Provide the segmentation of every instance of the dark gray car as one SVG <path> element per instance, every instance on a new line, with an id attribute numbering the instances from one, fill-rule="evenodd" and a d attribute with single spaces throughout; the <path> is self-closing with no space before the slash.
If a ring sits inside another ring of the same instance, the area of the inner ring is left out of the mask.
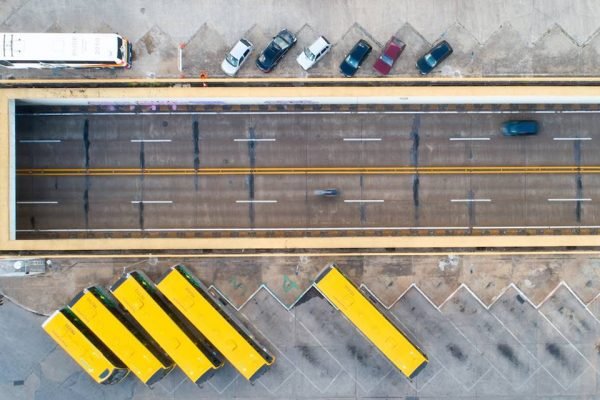
<path id="1" fill-rule="evenodd" d="M 272 71 L 283 57 L 295 44 L 297 40 L 296 36 L 285 28 L 276 35 L 262 52 L 256 60 L 256 64 L 259 69 L 264 72 L 268 72 Z"/>
<path id="2" fill-rule="evenodd" d="M 421 75 L 425 75 L 432 71 L 435 67 L 453 53 L 453 49 L 448 42 L 444 40 L 435 45 L 430 51 L 422 56 L 416 63 L 416 67 Z"/>

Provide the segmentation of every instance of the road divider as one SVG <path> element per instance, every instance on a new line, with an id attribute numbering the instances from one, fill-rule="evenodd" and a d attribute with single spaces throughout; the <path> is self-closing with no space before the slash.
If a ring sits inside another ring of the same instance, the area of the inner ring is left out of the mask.
<path id="1" fill-rule="evenodd" d="M 400 166 L 394 167 L 258 167 L 254 168 L 244 167 L 218 168 L 91 168 L 65 168 L 17 169 L 15 173 L 19 176 L 126 176 L 155 175 L 159 176 L 196 175 L 205 176 L 218 175 L 415 175 L 460 175 L 547 174 L 600 174 L 600 166 L 430 166 Z"/>

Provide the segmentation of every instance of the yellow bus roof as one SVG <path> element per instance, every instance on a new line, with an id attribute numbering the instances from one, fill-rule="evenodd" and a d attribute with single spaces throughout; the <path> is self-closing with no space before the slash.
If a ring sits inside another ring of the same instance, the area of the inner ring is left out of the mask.
<path id="1" fill-rule="evenodd" d="M 358 289 L 354 284 L 350 281 L 335 267 L 330 267 L 330 269 L 320 276 L 316 283 L 317 289 L 354 324 L 359 331 L 366 337 L 399 369 L 409 378 L 427 363 L 427 359 L 421 351 L 405 337 Z"/>
<path id="2" fill-rule="evenodd" d="M 92 332 L 102 340 L 129 368 L 139 379 L 148 384 L 155 375 L 170 367 L 169 365 L 163 365 L 161 361 L 116 317 L 107 309 L 105 305 L 86 289 L 70 306 L 71 310 L 89 327 Z"/>
<path id="3" fill-rule="evenodd" d="M 136 320 L 165 351 L 189 378 L 194 382 L 198 382 L 207 373 L 222 365 L 214 365 L 204 353 L 151 296 L 142 285 L 129 273 L 125 279 L 117 283 L 111 290 L 115 296 Z"/>
<path id="4" fill-rule="evenodd" d="M 41 326 L 58 345 L 98 383 L 103 383 L 106 379 L 110 377 L 115 369 L 124 369 L 123 365 L 116 365 L 93 343 L 84 335 L 76 325 L 72 322 L 59 310 L 51 315 Z"/>
<path id="5" fill-rule="evenodd" d="M 159 289 L 178 309 L 215 347 L 246 379 L 250 380 L 264 367 L 269 364 L 223 316 L 198 291 L 178 270 L 172 269 L 157 285 Z"/>

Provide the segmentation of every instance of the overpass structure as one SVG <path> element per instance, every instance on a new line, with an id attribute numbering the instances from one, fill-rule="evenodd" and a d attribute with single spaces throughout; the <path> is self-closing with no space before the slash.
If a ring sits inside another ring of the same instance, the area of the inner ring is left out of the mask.
<path id="1" fill-rule="evenodd" d="M 233 249 L 546 247 L 597 247 L 600 230 L 600 190 L 597 128 L 600 116 L 599 80 L 506 79 L 413 81 L 397 78 L 381 80 L 368 78 L 353 80 L 296 80 L 269 79 L 217 80 L 5 81 L 0 94 L 0 249 L 4 251 L 51 251 Z M 504 119 L 536 118 L 543 127 L 538 138 L 501 138 L 497 128 Z M 334 186 L 342 191 L 338 199 L 324 199 L 313 195 L 314 190 Z"/>

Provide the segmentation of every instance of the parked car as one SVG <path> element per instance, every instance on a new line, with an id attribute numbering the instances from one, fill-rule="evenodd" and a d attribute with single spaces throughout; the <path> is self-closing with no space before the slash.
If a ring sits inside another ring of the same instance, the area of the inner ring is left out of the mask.
<path id="1" fill-rule="evenodd" d="M 256 64 L 259 69 L 264 72 L 268 72 L 272 71 L 283 57 L 295 44 L 297 40 L 296 36 L 285 28 L 277 34 L 262 52 L 256 60 Z"/>
<path id="2" fill-rule="evenodd" d="M 254 47 L 252 43 L 246 39 L 242 37 L 235 45 L 226 55 L 221 65 L 221 69 L 222 69 L 224 73 L 230 76 L 235 76 L 252 51 Z"/>
<path id="3" fill-rule="evenodd" d="M 362 39 L 356 43 L 352 49 L 347 55 L 343 61 L 340 65 L 340 70 L 343 75 L 347 77 L 352 77 L 357 72 L 361 65 L 368 56 L 372 50 L 372 48 L 369 43 Z"/>
<path id="4" fill-rule="evenodd" d="M 334 188 L 330 188 L 326 189 L 319 189 L 314 191 L 314 194 L 317 196 L 330 197 L 335 197 L 339 194 L 338 189 Z"/>
<path id="5" fill-rule="evenodd" d="M 417 60 L 416 67 L 422 75 L 428 74 L 430 72 L 453 52 L 452 48 L 448 42 L 444 40 L 435 45 L 431 50 L 420 58 Z"/>
<path id="6" fill-rule="evenodd" d="M 377 72 L 383 75 L 387 75 L 390 71 L 396 61 L 404 50 L 406 46 L 406 44 L 396 37 L 392 36 L 385 46 L 381 54 L 374 64 L 373 67 Z"/>
<path id="7" fill-rule="evenodd" d="M 538 132 L 538 122 L 534 120 L 511 120 L 503 123 L 501 129 L 503 135 L 508 136 L 519 136 L 536 135 Z"/>
<path id="8" fill-rule="evenodd" d="M 297 61 L 304 70 L 307 70 L 311 68 L 331 49 L 331 45 L 329 41 L 324 37 L 320 36 L 317 40 L 308 47 L 305 47 L 303 51 L 297 56 Z"/>

